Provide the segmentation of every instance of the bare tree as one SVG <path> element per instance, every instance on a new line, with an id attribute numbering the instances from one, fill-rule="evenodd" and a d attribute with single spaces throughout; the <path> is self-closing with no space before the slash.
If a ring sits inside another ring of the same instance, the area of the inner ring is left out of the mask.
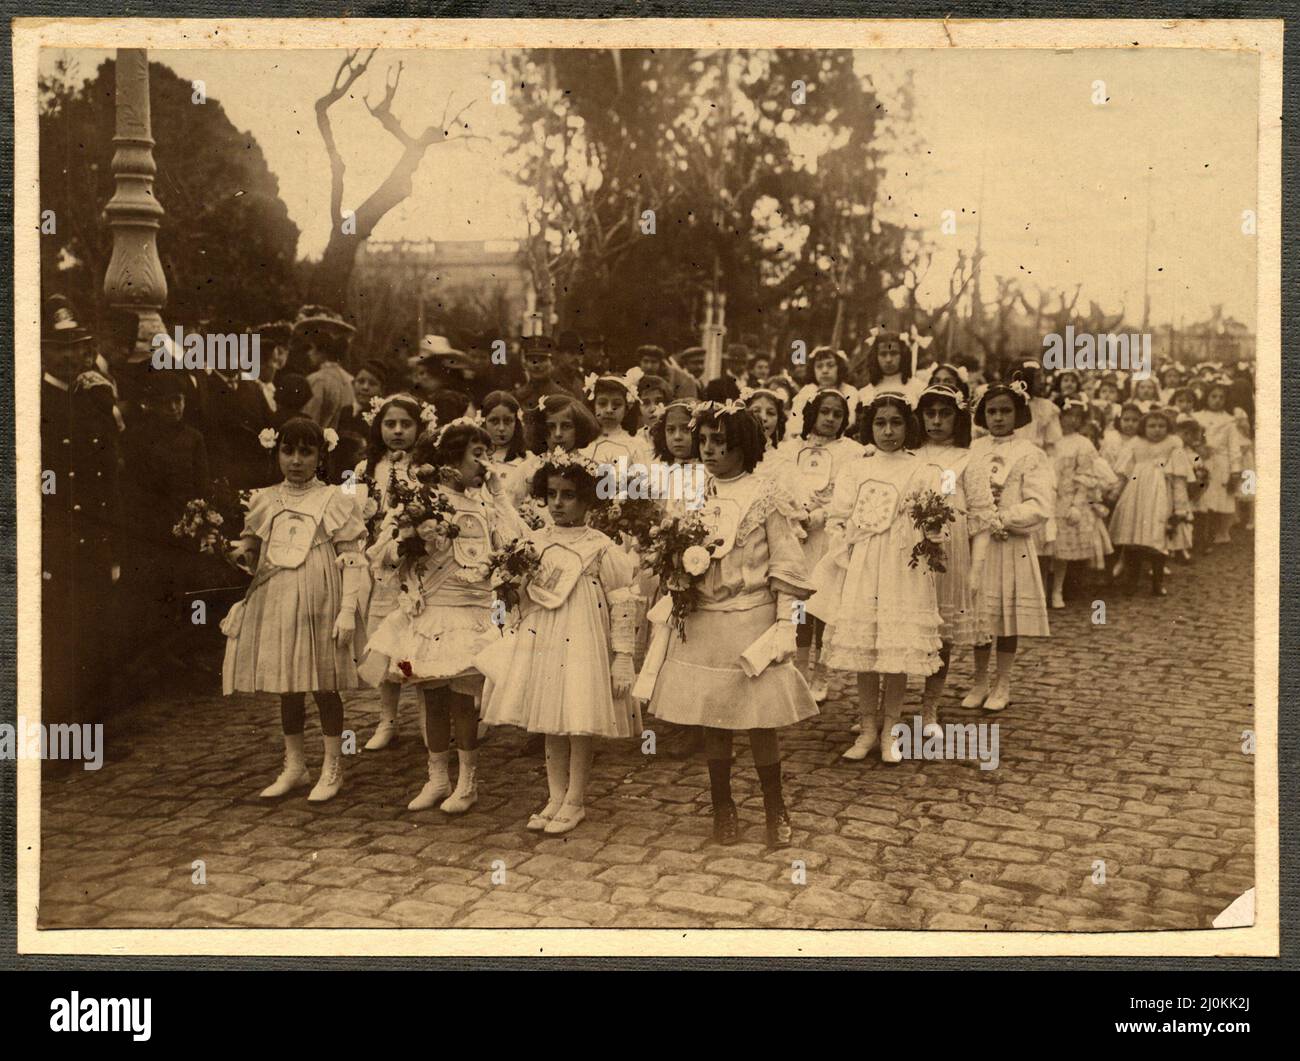
<path id="1" fill-rule="evenodd" d="M 313 272 L 308 300 L 343 309 L 357 250 L 385 214 L 411 194 L 413 177 L 429 147 L 446 143 L 486 139 L 471 133 L 463 118 L 473 100 L 449 118 L 450 96 L 439 121 L 426 127 L 419 135 L 411 135 L 391 111 L 404 65 L 400 61 L 388 70 L 383 97 L 376 106 L 364 101 L 369 112 L 402 146 L 403 151 L 386 178 L 346 217 L 343 210 L 345 165 L 335 140 L 329 112 L 332 106 L 349 93 L 375 56 L 374 48 L 362 59 L 359 48 L 348 52 L 336 71 L 331 88 L 315 101 L 317 124 L 330 161 L 330 237 L 322 258 Z"/>

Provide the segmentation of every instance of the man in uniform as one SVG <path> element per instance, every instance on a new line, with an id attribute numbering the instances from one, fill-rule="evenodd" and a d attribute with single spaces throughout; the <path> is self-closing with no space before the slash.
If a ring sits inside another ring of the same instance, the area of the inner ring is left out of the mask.
<path id="1" fill-rule="evenodd" d="M 110 382 L 92 368 L 96 352 L 94 336 L 81 325 L 70 303 L 60 295 L 47 300 L 42 339 L 41 437 L 42 623 L 42 718 L 44 723 L 94 723 L 110 713 L 112 669 L 120 648 L 115 613 L 115 585 L 119 577 L 118 429 L 114 414 L 114 393 Z"/>

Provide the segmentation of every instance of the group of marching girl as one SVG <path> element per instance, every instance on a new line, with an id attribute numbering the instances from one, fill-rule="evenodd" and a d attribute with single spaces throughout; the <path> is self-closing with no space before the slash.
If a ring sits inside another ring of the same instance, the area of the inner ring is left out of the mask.
<path id="1" fill-rule="evenodd" d="M 638 375 L 589 377 L 585 401 L 558 393 L 525 410 L 507 391 L 487 395 L 479 413 L 439 426 L 430 407 L 406 393 L 372 400 L 368 453 L 344 483 L 328 486 L 320 476 L 335 437 L 306 418 L 291 419 L 264 439 L 278 461 L 282 482 L 253 494 L 235 555 L 254 576 L 244 599 L 225 619 L 224 692 L 280 694 L 284 769 L 261 796 L 274 799 L 311 785 L 303 744 L 306 693 L 319 709 L 325 761 L 307 800 L 331 800 L 343 787 L 341 690 L 378 687 L 381 718 L 365 749 L 380 750 L 396 740 L 401 692 L 411 686 L 420 696 L 428 775 L 408 808 L 462 814 L 477 802 L 479 724 L 511 726 L 544 736 L 547 795 L 526 829 L 561 835 L 583 821 L 595 740 L 640 737 L 643 708 L 657 719 L 699 729 L 708 763 L 715 841 L 733 844 L 740 833 L 731 787 L 734 734 L 747 734 L 764 804 L 768 845 L 789 846 L 792 828 L 782 793 L 780 730 L 818 714 L 831 670 L 855 674 L 861 715 L 845 759 L 899 762 L 898 725 L 910 675 L 923 678 L 922 727 L 933 732 L 954 647 L 973 651 L 974 677 L 961 706 L 997 712 L 1007 708 L 1020 638 L 1049 636 L 1048 607 L 1060 608 L 1070 563 L 1121 574 L 1130 589 L 1145 567 L 1161 596 L 1167 556 L 1188 547 L 1193 512 L 1206 515 L 1214 540 L 1224 540 L 1236 477 L 1248 464 L 1248 439 L 1225 406 L 1227 382 L 1208 377 L 1189 412 L 1195 431 L 1157 400 L 1120 405 L 1104 386 L 1087 395 L 1074 373 L 1061 373 L 1054 401 L 1035 365 L 970 395 L 966 371 L 944 363 L 914 373 L 916 343 L 897 333 L 878 333 L 867 352 L 867 387 L 851 387 L 845 355 L 822 347 L 813 353 L 813 382 L 801 390 L 781 376 L 724 401 L 672 400 L 666 381 Z M 693 576 L 693 606 L 684 615 L 632 549 L 589 524 L 591 514 L 620 500 L 597 485 L 620 458 L 635 466 L 677 470 L 687 489 L 660 502 L 666 518 L 695 510 L 713 535 Z M 510 607 L 497 598 L 488 561 L 525 541 L 544 559 Z M 945 498 L 949 522 L 938 528 L 915 517 L 917 498 Z M 433 488 L 440 511 L 410 520 L 421 487 Z M 914 559 L 933 545 L 941 548 L 942 571 Z"/>

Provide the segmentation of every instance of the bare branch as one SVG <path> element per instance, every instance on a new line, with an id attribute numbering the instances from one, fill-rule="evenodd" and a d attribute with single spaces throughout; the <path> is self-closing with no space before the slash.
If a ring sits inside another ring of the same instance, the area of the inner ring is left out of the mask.
<path id="1" fill-rule="evenodd" d="M 342 202 L 345 165 L 336 144 L 328 112 L 330 107 L 342 97 L 365 71 L 376 53 L 374 48 L 362 62 L 356 62 L 359 53 L 357 49 L 348 52 L 334 75 L 331 89 L 315 101 L 317 124 L 329 158 L 331 178 L 330 207 L 332 223 L 336 226 L 342 221 Z"/>
<path id="2" fill-rule="evenodd" d="M 362 100 L 372 116 L 405 147 L 410 148 L 414 142 L 412 137 L 404 131 L 400 123 L 392 113 L 391 106 L 397 90 L 404 64 L 400 60 L 395 68 L 391 66 L 386 75 L 384 96 L 378 105 L 372 106 L 367 97 Z"/>

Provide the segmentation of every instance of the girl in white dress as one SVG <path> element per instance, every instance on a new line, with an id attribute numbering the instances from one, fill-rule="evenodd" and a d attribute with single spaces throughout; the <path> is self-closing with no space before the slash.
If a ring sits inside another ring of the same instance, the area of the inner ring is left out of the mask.
<path id="1" fill-rule="evenodd" d="M 819 390 L 806 401 L 804 391 L 796 397 L 792 411 L 792 432 L 778 448 L 770 465 L 765 465 L 765 472 L 783 486 L 805 512 L 805 535 L 803 547 L 807 570 L 812 571 L 826 551 L 828 542 L 825 522 L 837 478 L 846 467 L 862 455 L 863 447 L 846 433 L 852 425 L 856 411 L 856 394 L 846 396 L 836 389 Z M 820 618 L 800 625 L 797 664 L 804 673 L 810 674 L 810 688 L 819 703 L 829 696 L 828 672 L 819 659 L 824 627 Z"/>
<path id="2" fill-rule="evenodd" d="M 1029 393 L 1022 380 L 986 387 L 975 403 L 974 422 L 989 433 L 973 442 L 965 476 L 972 547 L 971 583 L 976 609 L 975 679 L 961 706 L 1003 710 L 1010 701 L 1012 672 L 1020 636 L 1049 636 L 1048 616 L 1033 535 L 1055 509 L 1055 480 L 1046 453 L 1018 432 L 1031 424 Z M 988 671 L 993 640 L 997 639 L 997 673 L 991 688 Z"/>
<path id="3" fill-rule="evenodd" d="M 1058 534 L 1046 553 L 1052 558 L 1051 608 L 1065 608 L 1063 593 L 1070 562 L 1082 561 L 1099 570 L 1105 569 L 1105 557 L 1113 550 L 1105 529 L 1091 507 L 1090 496 L 1094 489 L 1111 485 L 1115 481 L 1090 440 L 1079 431 L 1087 415 L 1087 403 L 1078 398 L 1065 398 L 1060 414 L 1061 438 L 1054 448 L 1054 469 L 1057 487 L 1055 507 Z"/>
<path id="4" fill-rule="evenodd" d="M 338 435 L 301 416 L 263 433 L 263 443 L 275 447 L 283 482 L 252 493 L 241 537 L 233 552 L 235 561 L 255 573 L 245 596 L 220 624 L 227 638 L 223 670 L 223 694 L 268 692 L 279 694 L 285 754 L 283 769 L 272 785 L 261 792 L 262 798 L 279 798 L 309 783 L 304 750 L 305 694 L 311 692 L 319 710 L 325 757 L 319 779 L 307 798 L 312 803 L 332 799 L 343 785 L 342 752 L 343 706 L 339 691 L 359 687 L 353 644 L 366 636 L 361 608 L 369 582 L 363 549 L 366 531 L 354 491 L 322 482 L 316 475 Z"/>
<path id="5" fill-rule="evenodd" d="M 411 456 L 420 482 L 438 486 L 438 499 L 454 510 L 447 516 L 456 533 L 430 519 L 420 524 L 403 548 L 390 537 L 390 562 L 398 559 L 399 605 L 371 637 L 359 673 L 373 685 L 387 679 L 417 686 L 423 690 L 429 780 L 407 809 L 422 810 L 438 806 L 448 814 L 465 813 L 477 800 L 477 715 L 474 696 L 481 690 L 482 676 L 473 663 L 478 655 L 499 633 L 491 621 L 492 593 L 486 565 L 492 550 L 526 533 L 516 511 L 500 496 L 484 492 L 491 438 L 475 421 L 461 419 L 418 439 Z M 448 768 L 451 733 L 454 724 L 459 772 L 455 792 L 451 790 Z"/>
<path id="6" fill-rule="evenodd" d="M 354 469 L 354 481 L 362 484 L 359 499 L 364 513 L 369 516 L 372 505 L 381 518 L 372 522 L 376 533 L 367 543 L 372 586 L 367 614 L 367 630 L 375 631 L 397 605 L 396 564 L 385 560 L 392 527 L 382 519 L 391 501 L 395 488 L 415 485 L 410 473 L 410 452 L 421 430 L 421 424 L 433 426 L 433 408 L 405 393 L 374 401 L 371 412 L 361 414 L 370 422 L 370 437 L 366 456 Z M 401 686 L 397 682 L 383 681 L 379 686 L 380 720 L 374 733 L 364 746 L 365 750 L 382 750 L 397 739 L 399 706 Z"/>
<path id="7" fill-rule="evenodd" d="M 686 617 L 684 639 L 671 624 L 657 624 L 654 645 L 636 685 L 656 717 L 681 725 L 704 727 L 716 843 L 733 844 L 739 837 L 737 808 L 731 794 L 732 739 L 735 731 L 746 731 L 763 795 L 768 846 L 787 847 L 792 841 L 792 827 L 783 797 L 778 730 L 818 714 L 817 706 L 792 662 L 798 611 L 793 605 L 811 589 L 797 537 L 799 510 L 785 491 L 771 479 L 752 475 L 763 449 L 762 429 L 747 410 L 708 403 L 697 410 L 695 429 L 697 449 L 711 476 L 703 516 L 721 540 L 698 584 L 699 607 Z M 757 672 L 745 653 L 763 638 L 770 639 L 770 659 Z"/>
<path id="8" fill-rule="evenodd" d="M 486 395 L 483 402 L 483 427 L 493 442 L 488 457 L 489 467 L 498 489 L 509 489 L 511 479 L 528 454 L 525 438 L 523 410 L 515 396 L 507 391 L 497 390 Z"/>
<path id="9" fill-rule="evenodd" d="M 1207 450 L 1206 465 L 1210 477 L 1198 502 L 1198 510 L 1206 524 L 1205 542 L 1207 551 L 1215 545 L 1230 543 L 1229 528 L 1236 511 L 1234 495 L 1241 478 L 1241 440 L 1232 414 L 1225 409 L 1230 381 L 1222 377 L 1213 377 L 1204 393 L 1204 408 L 1194 414 L 1204 429 Z"/>
<path id="10" fill-rule="evenodd" d="M 902 393 L 881 393 L 868 407 L 865 420 L 876 452 L 846 465 L 838 474 L 826 521 L 831 543 L 812 576 L 817 592 L 808 602 L 808 611 L 826 622 L 822 659 L 829 668 L 857 673 L 861 712 L 861 734 L 843 757 L 861 761 L 879 744 L 883 762 L 901 762 L 901 752 L 892 732 L 899 721 L 909 673 L 927 677 L 940 669 L 941 625 L 933 576 L 924 561 L 913 567 L 909 561 L 921 535 L 906 512 L 911 495 L 942 489 L 941 472 L 935 465 L 924 463 L 904 447 L 916 444 L 917 428 L 912 410 Z"/>
<path id="11" fill-rule="evenodd" d="M 595 489 L 600 469 L 588 457 L 555 453 L 545 459 L 534 480 L 533 495 L 548 504 L 553 524 L 529 535 L 541 556 L 541 568 L 523 588 L 520 623 L 510 633 L 479 654 L 477 666 L 484 672 L 483 720 L 490 725 L 513 725 L 544 736 L 549 798 L 544 808 L 529 819 L 528 830 L 567 834 L 583 820 L 586 789 L 592 761 L 593 737 L 628 738 L 641 733 L 640 716 L 627 696 L 632 681 L 638 600 L 632 586 L 636 568 L 632 559 L 602 532 L 585 525 L 586 515 L 598 502 Z"/>
<path id="12" fill-rule="evenodd" d="M 934 574 L 937 601 L 943 624 L 941 632 L 940 669 L 926 678 L 922 701 L 923 732 L 928 736 L 931 727 L 939 724 L 938 706 L 944 691 L 953 646 L 970 647 L 975 643 L 975 612 L 970 587 L 970 555 L 964 475 L 971 444 L 971 418 L 965 385 L 958 379 L 959 389 L 945 384 L 932 384 L 922 393 L 917 412 L 926 441 L 914 452 L 919 461 L 938 469 L 942 493 L 951 503 L 955 515 L 946 544 L 945 572 Z"/>
<path id="13" fill-rule="evenodd" d="M 635 367 L 623 376 L 590 374 L 586 380 L 585 391 L 600 429 L 600 435 L 582 452 L 600 464 L 617 464 L 623 460 L 630 466 L 638 465 L 647 469 L 654 456 L 643 439 L 636 436 L 641 424 L 640 408 L 637 384 L 643 372 Z"/>
<path id="14" fill-rule="evenodd" d="M 1144 566 L 1150 564 L 1152 595 L 1164 597 L 1164 568 L 1170 540 L 1169 519 L 1175 515 L 1183 516 L 1189 512 L 1187 481 L 1196 477 L 1188 452 L 1173 430 L 1176 420 L 1172 411 L 1154 408 L 1144 415 L 1139 438 L 1125 452 L 1116 472 L 1125 485 L 1111 517 L 1110 534 L 1115 545 L 1124 549 L 1127 578 L 1123 588 L 1130 590 L 1135 586 Z"/>
<path id="15" fill-rule="evenodd" d="M 587 449 L 599 435 L 599 425 L 586 405 L 571 395 L 545 395 L 532 410 L 525 411 L 525 433 L 529 441 L 530 454 L 512 471 L 506 493 L 516 508 L 524 509 L 546 523 L 550 520 L 546 507 L 537 507 L 531 496 L 531 483 L 545 455 L 559 448 L 566 453 Z"/>
<path id="16" fill-rule="evenodd" d="M 858 380 L 865 374 L 866 383 L 862 387 L 859 395 L 862 408 L 870 403 L 877 394 L 889 392 L 901 393 L 914 403 L 928 380 L 916 371 L 916 353 L 911 336 L 894 331 L 876 331 L 870 339 L 865 352 L 865 371 L 857 375 Z M 869 437 L 869 429 L 863 428 L 863 437 Z M 919 342 L 929 343 L 927 339 Z"/>

